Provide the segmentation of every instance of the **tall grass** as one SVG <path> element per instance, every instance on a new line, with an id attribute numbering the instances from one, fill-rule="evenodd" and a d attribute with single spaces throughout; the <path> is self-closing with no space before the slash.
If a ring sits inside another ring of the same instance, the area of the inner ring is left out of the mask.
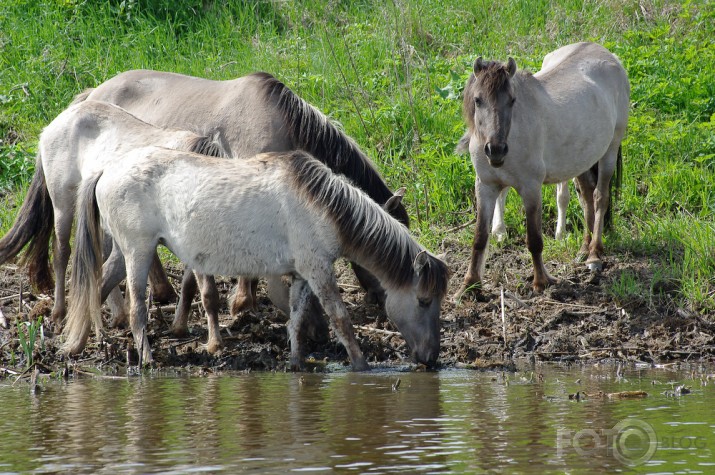
<path id="1" fill-rule="evenodd" d="M 500 60 L 512 55 L 521 67 L 538 70 L 543 55 L 567 43 L 589 39 L 602 43 L 622 58 L 632 83 L 632 111 L 624 151 L 625 178 L 616 216 L 616 230 L 606 238 L 621 252 L 646 252 L 658 259 L 676 248 L 683 259 L 670 263 L 669 272 L 678 283 L 680 304 L 705 312 L 715 311 L 713 250 L 715 202 L 715 55 L 711 46 L 715 30 L 715 7 L 712 2 L 660 0 L 513 0 L 391 0 L 244 1 L 186 0 L 111 0 L 105 3 L 76 0 L 7 0 L 0 4 L 0 155 L 2 162 L 0 188 L 25 186 L 32 167 L 34 146 L 40 130 L 79 92 L 125 70 L 135 68 L 161 69 L 219 79 L 236 77 L 257 70 L 270 71 L 337 122 L 365 149 L 393 187 L 407 186 L 406 202 L 424 239 L 436 241 L 445 229 L 470 220 L 474 174 L 468 159 L 452 152 L 463 130 L 460 95 L 476 55 Z M 507 225 L 513 235 L 524 235 L 523 215 L 519 198 L 512 192 L 507 202 Z M 556 206 L 552 189 L 545 189 L 544 222 L 548 231 L 554 228 Z M 580 229 L 580 209 L 574 199 L 567 210 L 571 228 Z M 1 231 L 12 222 L 2 213 Z M 459 234 L 467 242 L 469 230 Z"/>

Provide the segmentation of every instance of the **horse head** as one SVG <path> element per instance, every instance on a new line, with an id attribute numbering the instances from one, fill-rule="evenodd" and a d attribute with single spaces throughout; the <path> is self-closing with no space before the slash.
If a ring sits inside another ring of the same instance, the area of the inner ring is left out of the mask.
<path id="1" fill-rule="evenodd" d="M 439 320 L 442 300 L 447 289 L 450 272 L 447 266 L 441 259 L 423 250 L 417 254 L 412 265 L 414 271 L 412 282 L 402 287 L 390 289 L 387 293 L 385 305 L 386 312 L 391 321 L 395 324 L 409 346 L 413 360 L 431 367 L 435 366 L 439 355 L 440 345 L 440 324 Z"/>
<path id="2" fill-rule="evenodd" d="M 492 166 L 497 167 L 502 166 L 509 149 L 507 141 L 511 125 L 512 110 L 515 100 L 510 81 L 516 71 L 517 67 L 513 58 L 509 58 L 507 64 L 495 62 L 484 62 L 480 56 L 474 63 L 473 74 L 470 78 L 465 89 L 464 98 L 464 113 L 471 130 L 477 139 L 477 143 Z"/>

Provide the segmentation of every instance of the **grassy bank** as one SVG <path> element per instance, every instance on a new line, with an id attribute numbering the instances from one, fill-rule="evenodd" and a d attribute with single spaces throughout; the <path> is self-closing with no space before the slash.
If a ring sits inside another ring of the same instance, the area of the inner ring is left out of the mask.
<path id="1" fill-rule="evenodd" d="M 219 79 L 233 78 L 258 70 L 269 71 L 340 124 L 376 162 L 392 187 L 407 186 L 406 202 L 424 242 L 436 250 L 448 229 L 471 220 L 474 173 L 468 159 L 452 152 L 463 130 L 460 95 L 476 55 L 503 60 L 511 54 L 520 66 L 536 71 L 544 55 L 564 44 L 584 40 L 600 41 L 622 59 L 632 83 L 632 112 L 624 148 L 624 182 L 616 209 L 615 228 L 607 236 L 607 250 L 612 259 L 623 253 L 643 257 L 651 271 L 610 283 L 614 298 L 626 300 L 634 296 L 657 298 L 665 292 L 675 305 L 706 313 L 715 311 L 715 53 L 710 46 L 715 35 L 715 7 L 712 2 L 679 2 L 662 0 L 550 1 L 543 0 L 499 2 L 490 0 L 416 1 L 292 1 L 134 0 L 99 2 L 67 0 L 26 1 L 8 0 L 0 4 L 0 204 L 0 232 L 5 232 L 12 222 L 15 207 L 32 172 L 37 135 L 69 103 L 73 95 L 127 69 L 144 68 L 166 70 Z M 582 212 L 573 198 L 568 212 L 571 233 L 565 244 L 547 240 L 547 258 L 571 259 L 579 245 Z M 525 232 L 520 199 L 513 192 L 509 198 L 506 218 L 511 237 L 501 246 L 520 246 Z M 556 218 L 553 188 L 545 188 L 545 231 L 552 236 Z M 471 227 L 457 232 L 466 247 L 471 239 Z"/>

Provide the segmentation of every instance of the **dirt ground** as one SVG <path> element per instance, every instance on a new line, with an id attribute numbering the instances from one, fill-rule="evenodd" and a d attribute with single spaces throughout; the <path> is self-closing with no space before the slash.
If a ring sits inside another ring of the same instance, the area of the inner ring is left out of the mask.
<path id="1" fill-rule="evenodd" d="M 442 331 L 441 366 L 476 368 L 508 367 L 516 361 L 559 361 L 592 362 L 606 359 L 658 363 L 676 360 L 712 362 L 715 354 L 715 316 L 698 314 L 676 306 L 672 297 L 678 289 L 658 288 L 658 298 L 634 298 L 626 302 L 618 302 L 606 291 L 608 282 L 627 271 L 649 283 L 651 275 L 647 259 L 609 255 L 602 273 L 592 274 L 581 264 L 573 262 L 547 261 L 547 269 L 561 281 L 538 296 L 531 292 L 532 267 L 529 255 L 521 244 L 492 250 L 488 259 L 486 285 L 481 297 L 457 304 L 445 300 L 442 309 Z M 258 310 L 231 318 L 225 300 L 235 280 L 220 278 L 219 285 L 224 301 L 221 313 L 222 336 L 226 346 L 218 354 L 209 355 L 205 349 L 207 332 L 200 304 L 196 300 L 190 325 L 191 337 L 175 339 L 169 331 L 174 309 L 172 305 L 152 305 L 149 332 L 157 368 L 171 369 L 180 367 L 181 371 L 284 370 L 289 356 L 285 317 L 270 304 L 261 283 Z M 407 361 L 404 341 L 379 307 L 363 303 L 364 294 L 347 264 L 340 262 L 337 267 L 341 290 L 350 312 L 362 350 L 373 367 L 419 368 Z M 25 271 L 12 264 L 0 267 L 0 373 L 16 374 L 26 366 L 26 359 L 18 339 L 18 322 L 48 317 L 52 302 L 50 297 L 33 293 L 28 287 Z M 106 330 L 100 343 L 93 334 L 83 354 L 69 360 L 58 352 L 60 337 L 53 335 L 51 325 L 43 324 L 44 342 L 36 343 L 35 360 L 42 372 L 100 372 L 104 374 L 124 374 L 137 362 L 129 330 Z M 328 343 L 307 342 L 307 363 L 310 370 L 336 369 L 348 364 L 345 350 L 332 337 Z M 449 265 L 455 272 L 450 283 L 450 295 L 456 290 L 464 275 L 468 261 L 467 248 L 447 241 Z M 169 268 L 170 280 L 179 288 L 181 269 Z"/>

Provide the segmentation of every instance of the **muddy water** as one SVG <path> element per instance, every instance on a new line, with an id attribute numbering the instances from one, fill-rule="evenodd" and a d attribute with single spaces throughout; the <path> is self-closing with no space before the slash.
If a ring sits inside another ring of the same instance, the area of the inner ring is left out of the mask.
<path id="1" fill-rule="evenodd" d="M 530 371 L 518 373 L 451 371 L 435 373 L 404 373 L 375 371 L 370 374 L 241 374 L 201 377 L 162 376 L 120 379 L 86 379 L 69 382 L 44 382 L 39 392 L 33 395 L 25 383 L 0 380 L 0 473 L 217 473 L 310 473 L 321 472 L 362 473 L 475 473 L 493 470 L 511 473 L 630 471 L 715 473 L 715 381 L 705 386 L 691 379 L 690 371 L 673 372 L 667 369 L 628 369 L 617 379 L 615 367 L 537 367 L 533 378 Z M 569 393 L 648 391 L 648 398 L 635 400 L 611 400 L 592 397 L 578 402 L 567 399 Z M 663 393 L 671 389 L 671 382 L 685 382 L 693 392 L 676 398 Z"/>

